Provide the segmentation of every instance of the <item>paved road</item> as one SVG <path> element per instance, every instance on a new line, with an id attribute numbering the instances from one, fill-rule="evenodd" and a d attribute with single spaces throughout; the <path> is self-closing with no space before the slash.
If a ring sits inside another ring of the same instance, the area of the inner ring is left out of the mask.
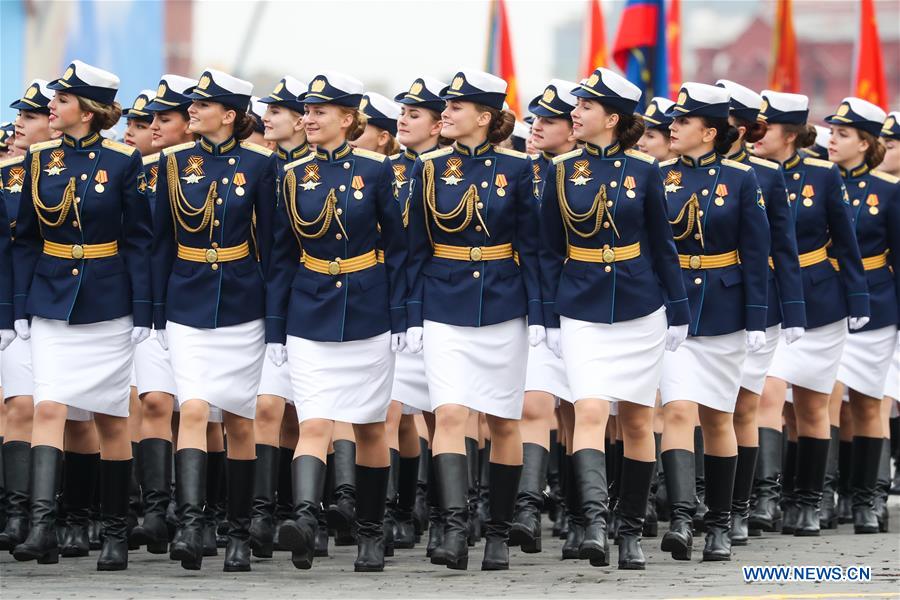
<path id="1" fill-rule="evenodd" d="M 196 598 L 239 599 L 397 597 L 420 598 L 534 597 L 573 598 L 715 598 L 730 597 L 817 598 L 900 597 L 900 500 L 891 498 L 893 534 L 857 536 L 847 524 L 813 539 L 770 534 L 751 540 L 751 546 L 736 549 L 730 563 L 700 563 L 698 551 L 691 562 L 676 562 L 658 550 L 659 538 L 643 541 L 649 564 L 646 572 L 618 571 L 615 567 L 591 568 L 586 561 L 559 561 L 561 543 L 545 533 L 543 553 L 530 556 L 514 550 L 510 572 L 480 572 L 481 545 L 470 554 L 470 571 L 456 573 L 429 563 L 422 549 L 398 551 L 382 574 L 354 574 L 352 567 L 356 548 L 333 548 L 330 558 L 316 559 L 313 571 L 295 571 L 286 553 L 276 553 L 274 560 L 254 560 L 251 574 L 226 574 L 221 571 L 222 556 L 204 559 L 202 572 L 185 571 L 164 556 L 132 551 L 129 570 L 123 573 L 99 573 L 95 571 L 96 552 L 89 558 L 64 559 L 57 565 L 18 564 L 7 554 L 0 555 L 0 598 L 7 600 L 22 598 L 106 598 L 117 599 Z M 873 579 L 870 583 L 743 583 L 740 565 L 870 565 Z"/>

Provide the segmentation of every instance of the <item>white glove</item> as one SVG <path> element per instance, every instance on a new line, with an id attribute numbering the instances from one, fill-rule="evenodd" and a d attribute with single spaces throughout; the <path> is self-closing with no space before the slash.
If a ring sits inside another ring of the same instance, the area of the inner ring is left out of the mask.
<path id="1" fill-rule="evenodd" d="M 536 346 L 546 339 L 546 330 L 544 326 L 536 325 L 528 325 L 528 335 L 529 343 L 532 347 Z"/>
<path id="2" fill-rule="evenodd" d="M 160 329 L 162 330 L 157 330 L 156 340 L 162 348 L 163 350 L 168 351 L 169 348 L 168 343 L 167 334 L 165 329 Z"/>
<path id="3" fill-rule="evenodd" d="M 666 350 L 672 352 L 676 351 L 679 346 L 686 340 L 688 333 L 689 326 L 686 323 L 685 325 L 669 326 L 666 333 Z"/>
<path id="4" fill-rule="evenodd" d="M 404 331 L 399 333 L 391 333 L 391 350 L 394 352 L 401 352 L 407 347 L 406 334 Z"/>
<path id="5" fill-rule="evenodd" d="M 546 333 L 545 343 L 557 358 L 562 358 L 561 341 L 561 329 L 557 327 L 546 328 Z"/>
<path id="6" fill-rule="evenodd" d="M 407 347 L 411 353 L 418 353 L 422 351 L 423 347 L 423 333 L 424 331 L 422 327 L 409 327 L 406 332 L 406 343 Z"/>
<path id="7" fill-rule="evenodd" d="M 277 367 L 281 367 L 287 360 L 287 354 L 285 345 L 278 343 L 268 343 L 266 352 L 269 360 Z"/>
<path id="8" fill-rule="evenodd" d="M 805 328 L 801 327 L 791 327 L 783 329 L 783 334 L 786 344 L 789 345 L 793 343 L 802 337 L 805 333 Z"/>
<path id="9" fill-rule="evenodd" d="M 131 338 L 133 345 L 136 345 L 142 342 L 148 338 L 150 334 L 150 329 L 146 327 L 134 327 L 132 331 Z"/>
<path id="10" fill-rule="evenodd" d="M 16 338 L 16 334 L 15 330 L 8 330 L 4 329 L 0 331 L 0 351 L 5 350 L 12 342 Z"/>
<path id="11" fill-rule="evenodd" d="M 748 353 L 755 353 L 764 347 L 766 342 L 766 336 L 765 331 L 746 331 L 746 344 Z"/>
<path id="12" fill-rule="evenodd" d="M 849 328 L 852 332 L 860 329 L 864 327 L 869 323 L 870 319 L 868 316 L 864 316 L 860 317 L 849 317 Z"/>
<path id="13" fill-rule="evenodd" d="M 30 327 L 27 319 L 19 319 L 14 322 L 14 327 L 15 331 L 20 338 L 24 340 L 28 340 L 31 336 L 30 331 Z"/>

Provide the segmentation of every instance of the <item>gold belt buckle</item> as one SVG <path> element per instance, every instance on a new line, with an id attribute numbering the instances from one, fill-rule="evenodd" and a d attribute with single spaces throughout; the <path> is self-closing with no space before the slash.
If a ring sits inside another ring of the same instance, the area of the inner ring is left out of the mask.
<path id="1" fill-rule="evenodd" d="M 699 269 L 701 266 L 701 257 L 696 255 L 692 255 L 689 260 L 689 265 L 691 269 Z"/>
<path id="2" fill-rule="evenodd" d="M 602 259 L 604 263 L 611 263 L 615 261 L 615 251 L 610 248 L 604 248 L 602 254 Z"/>
<path id="3" fill-rule="evenodd" d="M 469 252 L 469 256 L 471 261 L 481 261 L 483 255 L 482 248 L 478 247 L 472 247 Z"/>
<path id="4" fill-rule="evenodd" d="M 218 253 L 216 249 L 207 249 L 205 252 L 205 259 L 207 263 L 214 263 L 218 261 Z"/>
<path id="5" fill-rule="evenodd" d="M 84 250 L 83 246 L 79 245 L 73 245 L 71 250 L 71 254 L 72 258 L 78 260 L 83 259 L 84 255 Z"/>
<path id="6" fill-rule="evenodd" d="M 336 275 L 340 274 L 341 270 L 341 266 L 339 261 L 335 260 L 328 263 L 328 271 L 330 275 Z"/>

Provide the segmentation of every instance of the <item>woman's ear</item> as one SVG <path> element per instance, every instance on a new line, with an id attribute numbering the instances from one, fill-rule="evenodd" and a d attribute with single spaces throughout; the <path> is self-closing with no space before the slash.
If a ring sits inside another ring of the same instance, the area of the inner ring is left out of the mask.
<path id="1" fill-rule="evenodd" d="M 486 127 L 490 125 L 491 119 L 491 113 L 485 111 L 479 113 L 476 121 L 479 127 Z"/>
<path id="2" fill-rule="evenodd" d="M 237 113 L 234 109 L 226 109 L 222 117 L 222 125 L 228 125 L 235 124 Z"/>
<path id="3" fill-rule="evenodd" d="M 80 118 L 81 122 L 84 123 L 89 123 L 93 120 L 94 116 L 94 113 L 89 111 L 81 111 Z"/>
<path id="4" fill-rule="evenodd" d="M 442 121 L 439 119 L 437 119 L 432 126 L 430 132 L 430 136 L 440 135 L 442 128 Z"/>
<path id="5" fill-rule="evenodd" d="M 702 133 L 701 139 L 703 143 L 709 143 L 714 142 L 717 135 L 717 128 L 704 128 L 703 135 Z"/>
<path id="6" fill-rule="evenodd" d="M 620 119 L 620 115 L 617 113 L 607 114 L 606 125 L 607 129 L 614 129 L 617 125 Z"/>

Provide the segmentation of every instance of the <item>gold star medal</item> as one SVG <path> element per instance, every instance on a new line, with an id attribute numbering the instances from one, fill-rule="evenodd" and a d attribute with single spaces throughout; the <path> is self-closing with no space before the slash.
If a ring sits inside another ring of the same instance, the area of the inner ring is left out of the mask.
<path id="1" fill-rule="evenodd" d="M 716 196 L 714 200 L 716 206 L 723 206 L 725 203 L 725 197 L 728 193 L 727 187 L 724 183 L 719 183 L 716 188 Z"/>
<path id="2" fill-rule="evenodd" d="M 246 180 L 245 175 L 241 172 L 236 172 L 233 178 L 233 182 L 236 187 L 235 190 L 235 194 L 239 196 L 243 196 L 245 194 L 244 185 L 246 185 Z"/>
<path id="3" fill-rule="evenodd" d="M 313 163 L 306 165 L 302 181 L 301 188 L 306 191 L 311 191 L 321 184 L 318 164 Z"/>
<path id="4" fill-rule="evenodd" d="M 187 166 L 181 171 L 185 174 L 181 178 L 188 184 L 195 184 L 205 177 L 202 167 L 203 165 L 203 157 L 195 155 L 188 157 Z"/>
<path id="5" fill-rule="evenodd" d="M 402 164 L 394 164 L 392 167 L 394 175 L 394 180 L 393 185 L 395 198 L 397 198 L 403 186 L 408 182 L 405 176 L 406 165 Z"/>
<path id="6" fill-rule="evenodd" d="M 812 198 L 815 194 L 813 186 L 809 184 L 805 184 L 800 194 L 803 196 L 803 204 L 805 207 L 809 207 L 813 206 L 813 200 Z"/>
<path id="7" fill-rule="evenodd" d="M 636 189 L 636 184 L 635 180 L 633 176 L 630 175 L 625 177 L 623 185 L 626 189 L 626 197 L 633 199 L 636 197 L 635 187 Z"/>
<path id="8" fill-rule="evenodd" d="M 351 182 L 351 186 L 355 191 L 353 195 L 356 200 L 363 200 L 363 194 L 362 190 L 365 185 L 362 176 L 356 175 L 358 176 L 354 176 Z"/>
<path id="9" fill-rule="evenodd" d="M 462 164 L 462 160 L 457 157 L 452 157 L 447 160 L 445 169 L 441 178 L 446 185 L 458 185 L 464 178 L 461 170 Z"/>
<path id="10" fill-rule="evenodd" d="M 100 193 L 104 192 L 105 188 L 104 184 L 108 182 L 108 175 L 106 170 L 100 169 L 96 172 L 95 178 L 96 184 L 94 188 L 97 193 Z"/>
<path id="11" fill-rule="evenodd" d="M 680 185 L 682 180 L 682 173 L 679 171 L 669 171 L 666 176 L 664 183 L 666 193 L 675 193 L 684 187 Z"/>
<path id="12" fill-rule="evenodd" d="M 500 197 L 504 197 L 506 193 L 504 188 L 508 185 L 507 179 L 504 174 L 501 173 L 496 175 L 495 181 L 495 185 L 497 186 L 496 194 Z"/>
<path id="13" fill-rule="evenodd" d="M 7 181 L 6 190 L 10 193 L 21 193 L 24 182 L 25 175 L 25 171 L 23 167 L 12 167 L 9 171 Z"/>
<path id="14" fill-rule="evenodd" d="M 878 204 L 879 206 L 879 201 L 876 194 L 869 194 L 866 200 L 866 203 L 869 207 L 869 213 L 874 216 L 878 215 L 879 211 Z"/>
<path id="15" fill-rule="evenodd" d="M 568 180 L 576 186 L 585 186 L 592 178 L 592 173 L 589 167 L 589 161 L 585 160 L 578 160 L 573 165 L 574 171 L 572 175 Z"/>
<path id="16" fill-rule="evenodd" d="M 66 170 L 63 160 L 65 156 L 65 152 L 62 150 L 56 150 L 50 153 L 50 160 L 46 166 L 45 172 L 48 176 L 59 175 L 62 171 Z"/>

